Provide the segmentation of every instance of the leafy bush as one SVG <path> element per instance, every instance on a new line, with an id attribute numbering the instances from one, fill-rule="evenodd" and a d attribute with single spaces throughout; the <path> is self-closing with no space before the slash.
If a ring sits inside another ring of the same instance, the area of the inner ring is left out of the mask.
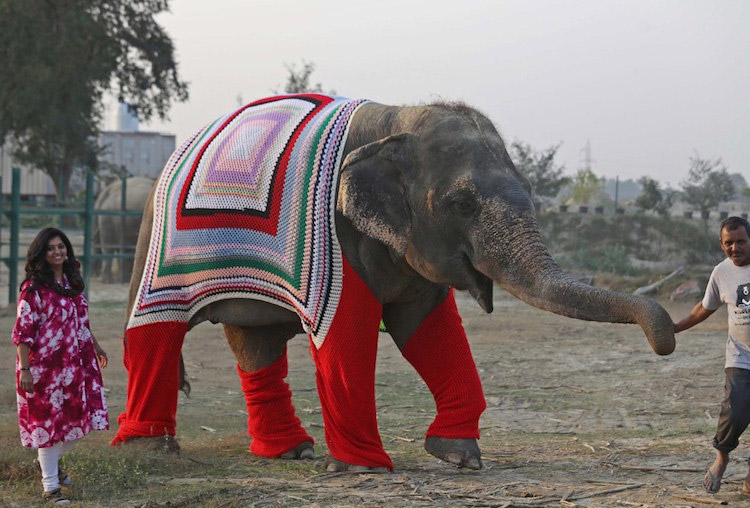
<path id="1" fill-rule="evenodd" d="M 59 219 L 57 216 L 45 215 L 23 215 L 20 219 L 20 223 L 22 228 L 36 229 L 40 230 L 47 227 L 59 227 Z"/>
<path id="2" fill-rule="evenodd" d="M 649 261 L 671 261 L 688 264 L 715 264 L 724 258 L 718 244 L 718 224 L 712 229 L 701 222 L 687 220 L 676 217 L 647 215 L 643 214 L 606 216 L 597 215 L 549 213 L 539 215 L 538 220 L 547 246 L 564 268 L 594 270 L 627 275 L 639 272 L 633 266 L 632 260 L 637 259 Z"/>
<path id="3" fill-rule="evenodd" d="M 609 273 L 621 275 L 635 275 L 639 271 L 633 266 L 627 251 L 623 246 L 606 247 L 604 246 L 597 246 L 589 249 L 582 249 L 577 251 L 571 255 L 563 255 L 558 257 L 558 261 L 564 268 L 588 271 Z"/>

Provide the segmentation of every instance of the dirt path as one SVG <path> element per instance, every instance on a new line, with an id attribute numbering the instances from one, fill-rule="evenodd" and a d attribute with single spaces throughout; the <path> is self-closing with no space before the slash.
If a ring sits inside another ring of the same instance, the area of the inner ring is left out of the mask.
<path id="1" fill-rule="evenodd" d="M 459 304 L 489 404 L 481 422 L 484 469 L 478 472 L 458 470 L 427 455 L 422 449 L 423 434 L 435 414 L 429 393 L 386 334 L 381 334 L 376 385 L 382 439 L 396 466 L 393 475 L 326 474 L 323 461 L 325 450 L 320 407 L 314 387 L 314 370 L 302 336 L 290 343 L 290 381 L 298 414 L 316 440 L 317 460 L 304 462 L 267 461 L 247 454 L 246 416 L 232 357 L 217 326 L 201 325 L 187 336 L 184 352 L 193 391 L 191 398 L 180 397 L 177 432 L 184 451 L 177 458 L 105 447 L 114 430 L 87 438 L 70 460 L 71 469 L 87 473 L 75 493 L 93 505 L 172 506 L 616 506 L 709 506 L 701 501 L 726 501 L 740 507 L 749 501 L 738 493 L 747 467 L 748 448 L 744 444 L 734 453 L 720 494 L 710 497 L 699 486 L 714 452 L 710 446 L 723 389 L 723 362 L 726 327 L 726 311 L 718 312 L 702 325 L 678 337 L 677 351 L 667 358 L 654 355 L 638 326 L 587 323 L 540 312 L 497 290 L 494 314 L 486 315 L 465 295 L 459 295 Z M 125 287 L 92 285 L 92 330 L 109 352 L 113 363 L 105 373 L 112 425 L 123 408 L 126 382 L 119 339 L 124 318 Z M 0 468 L 32 458 L 18 447 L 12 380 L 13 348 L 6 339 L 0 348 Z M 36 480 L 0 474 L 7 487 L 0 498 L 5 504 L 23 506 L 35 498 Z M 6 338 L 13 325 L 13 311 L 6 311 L 0 319 Z M 672 316 L 683 315 L 693 304 L 671 305 L 665 302 Z M 95 481 L 106 467 L 110 476 Z"/>

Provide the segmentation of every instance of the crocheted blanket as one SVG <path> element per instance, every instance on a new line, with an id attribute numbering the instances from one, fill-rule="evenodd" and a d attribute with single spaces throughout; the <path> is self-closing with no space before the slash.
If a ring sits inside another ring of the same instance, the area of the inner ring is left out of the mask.
<path id="1" fill-rule="evenodd" d="M 337 308 L 342 286 L 342 261 L 334 223 L 339 168 L 351 118 L 363 101 L 309 94 L 265 98 L 237 109 L 201 129 L 172 154 L 161 175 L 154 199 L 153 226 L 149 250 L 137 297 L 128 324 L 128 328 L 159 322 L 187 322 L 201 307 L 223 299 L 244 298 L 266 301 L 295 311 L 318 348 L 323 343 Z"/>

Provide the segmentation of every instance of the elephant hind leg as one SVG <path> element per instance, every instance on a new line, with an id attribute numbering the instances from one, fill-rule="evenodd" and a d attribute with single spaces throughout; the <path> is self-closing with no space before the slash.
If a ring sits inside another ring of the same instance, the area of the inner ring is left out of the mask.
<path id="1" fill-rule="evenodd" d="M 187 378 L 183 355 L 180 353 L 179 370 L 179 378 L 178 389 L 182 391 L 189 398 L 191 391 L 191 386 Z"/>
<path id="2" fill-rule="evenodd" d="M 115 445 L 139 437 L 174 436 L 175 432 L 179 379 L 179 367 L 180 353 L 187 328 L 187 324 L 166 322 L 143 325 L 126 330 L 124 360 L 128 375 L 126 411 L 117 419 L 121 426 L 111 444 Z"/>
<path id="3" fill-rule="evenodd" d="M 246 403 L 248 415 L 248 434 L 253 438 L 249 450 L 255 455 L 267 457 L 296 459 L 305 458 L 313 458 L 313 438 L 308 435 L 295 413 L 288 384 L 284 380 L 288 374 L 286 347 L 286 343 L 297 331 L 291 327 L 282 325 L 250 328 L 228 325 L 224 325 L 227 340 L 238 362 L 237 369 Z"/>

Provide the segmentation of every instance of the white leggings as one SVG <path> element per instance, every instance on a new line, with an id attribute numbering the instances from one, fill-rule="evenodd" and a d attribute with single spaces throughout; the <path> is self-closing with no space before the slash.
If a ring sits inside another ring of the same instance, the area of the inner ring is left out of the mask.
<path id="1" fill-rule="evenodd" d="M 59 471 L 58 467 L 59 459 L 73 447 L 79 441 L 77 440 L 66 442 L 59 442 L 50 447 L 38 448 L 38 459 L 42 472 L 42 483 L 45 492 L 51 492 L 59 488 Z"/>

